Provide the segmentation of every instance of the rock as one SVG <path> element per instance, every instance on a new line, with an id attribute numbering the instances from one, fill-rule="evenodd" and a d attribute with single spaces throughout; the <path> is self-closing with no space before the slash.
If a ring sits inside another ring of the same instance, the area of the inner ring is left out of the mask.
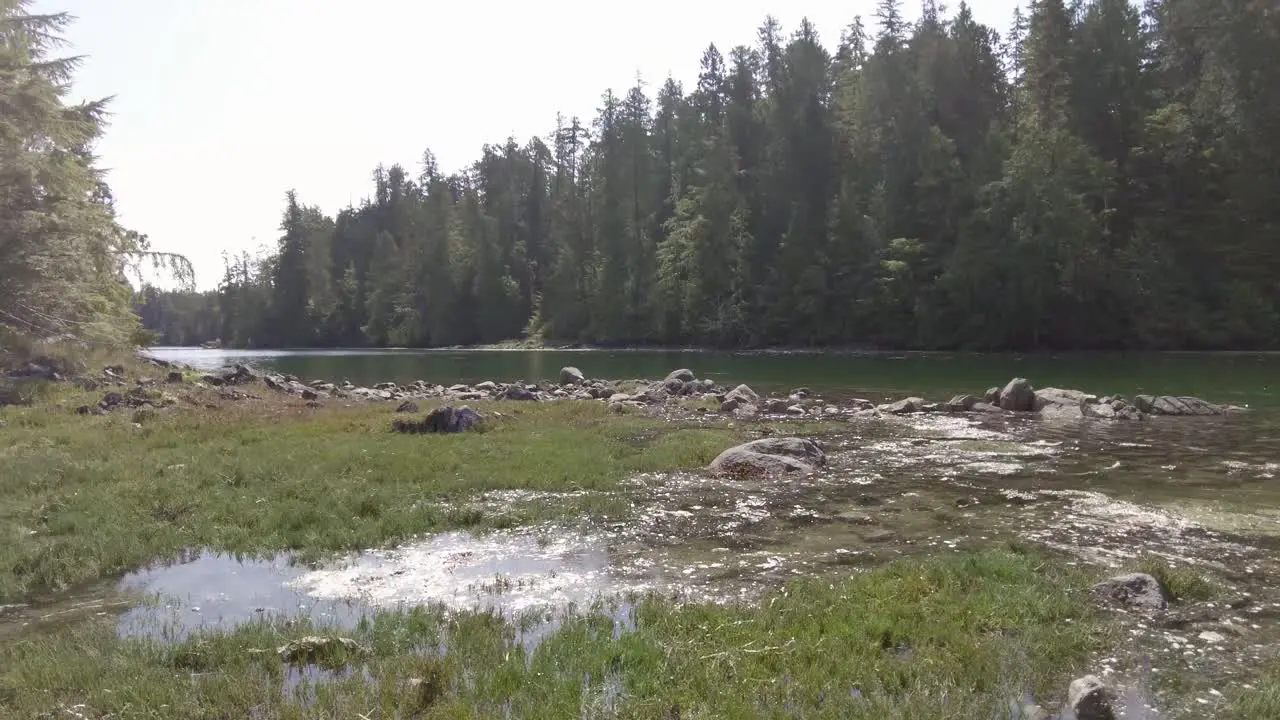
<path id="1" fill-rule="evenodd" d="M 140 425 L 148 423 L 155 420 L 158 417 L 157 412 L 154 408 L 143 407 L 136 410 L 133 415 L 132 422 Z"/>
<path id="2" fill-rule="evenodd" d="M 1140 412 L 1153 415 L 1174 416 L 1212 416 L 1225 414 L 1224 408 L 1194 397 L 1157 396 L 1139 395 L 1134 398 L 1134 404 Z"/>
<path id="3" fill-rule="evenodd" d="M 114 408 L 124 403 L 124 397 L 119 393 L 115 392 L 111 392 L 104 395 L 99 405 L 104 408 Z"/>
<path id="4" fill-rule="evenodd" d="M 918 413 L 922 411 L 925 402 L 922 398 L 912 397 L 892 403 L 881 405 L 878 409 L 882 412 L 898 415 Z"/>
<path id="5" fill-rule="evenodd" d="M 1068 689 L 1068 704 L 1076 720 L 1115 720 L 1115 714 L 1112 705 L 1114 694 L 1097 676 L 1089 675 L 1073 680 Z"/>
<path id="6" fill-rule="evenodd" d="M 808 472 L 826 464 L 825 454 L 817 444 L 810 440 L 802 438 L 785 437 L 760 439 L 727 449 L 710 463 L 710 471 L 720 474 L 763 474 L 779 472 Z"/>
<path id="7" fill-rule="evenodd" d="M 759 396 L 748 386 L 744 384 L 740 384 L 725 395 L 725 400 L 737 399 L 740 404 L 749 404 L 756 405 L 759 401 Z"/>
<path id="8" fill-rule="evenodd" d="M 418 405 L 412 401 L 406 400 L 397 407 L 395 411 L 397 413 L 417 413 L 420 411 Z"/>
<path id="9" fill-rule="evenodd" d="M 966 412 L 971 411 L 976 404 L 982 402 L 982 398 L 967 394 L 954 396 L 951 400 L 946 403 L 946 410 L 953 412 Z"/>
<path id="10" fill-rule="evenodd" d="M 168 383 L 175 384 L 184 382 L 184 376 L 182 372 L 178 371 L 172 371 L 167 374 L 166 380 Z"/>
<path id="11" fill-rule="evenodd" d="M 201 376 L 201 381 L 211 386 L 218 387 L 224 385 L 225 383 L 224 379 L 220 376 L 209 374 Z"/>
<path id="12" fill-rule="evenodd" d="M 779 414 L 787 412 L 789 405 L 788 401 L 774 398 L 766 400 L 764 406 L 764 411 L 768 413 Z"/>
<path id="13" fill-rule="evenodd" d="M 786 408 L 786 413 L 799 416 L 808 414 L 805 408 L 799 405 L 792 405 Z"/>
<path id="14" fill-rule="evenodd" d="M 155 384 L 154 378 L 144 376 L 137 378 L 136 383 L 139 386 L 147 387 Z"/>
<path id="15" fill-rule="evenodd" d="M 1168 605 L 1168 594 L 1166 590 L 1155 577 L 1144 573 L 1135 573 L 1113 577 L 1095 585 L 1092 592 L 1105 598 L 1123 605 L 1154 610 L 1165 610 Z"/>
<path id="16" fill-rule="evenodd" d="M 333 667 L 344 666 L 354 659 L 368 654 L 369 650 L 353 639 L 344 637 L 308 636 L 290 642 L 277 648 L 277 653 L 284 662 L 294 664 L 315 664 Z"/>
<path id="17" fill-rule="evenodd" d="M 320 396 L 318 392 L 310 388 L 304 387 L 300 390 L 299 394 L 305 401 L 317 401 Z"/>
<path id="18" fill-rule="evenodd" d="M 791 398 L 802 399 L 806 399 L 813 393 L 808 387 L 801 387 L 793 390 L 790 394 Z"/>
<path id="19" fill-rule="evenodd" d="M 498 388 L 496 383 L 492 381 L 483 381 L 475 386 L 475 391 L 489 393 L 495 392 Z"/>
<path id="20" fill-rule="evenodd" d="M 1035 390 L 1025 378 L 1014 378 L 999 393 L 999 406 L 1004 410 L 1018 412 L 1029 412 L 1034 410 L 1035 400 Z"/>
<path id="21" fill-rule="evenodd" d="M 661 383 L 662 390 L 671 396 L 682 396 L 689 395 L 696 391 L 696 384 L 692 382 L 688 382 L 677 378 L 668 378 Z"/>
<path id="22" fill-rule="evenodd" d="M 737 410 L 741 406 L 742 402 L 737 398 L 730 399 L 727 399 L 720 404 L 720 412 L 725 413 L 731 413 Z"/>
<path id="23" fill-rule="evenodd" d="M 1221 644 L 1227 640 L 1226 636 L 1218 632 L 1212 631 L 1202 631 L 1197 636 L 1199 639 L 1212 644 Z"/>
<path id="24" fill-rule="evenodd" d="M 584 375 L 578 368 L 570 366 L 566 366 L 561 369 L 559 375 L 560 384 L 565 385 L 582 385 L 586 380 Z"/>
<path id="25" fill-rule="evenodd" d="M 498 397 L 499 400 L 525 401 L 537 401 L 538 399 L 535 394 L 522 384 L 518 383 L 514 383 L 505 387 Z"/>
<path id="26" fill-rule="evenodd" d="M 664 378 L 664 382 L 674 380 L 678 380 L 684 383 L 696 382 L 696 375 L 690 369 L 679 369 L 671 372 Z"/>
<path id="27" fill-rule="evenodd" d="M 983 398 L 984 402 L 992 405 L 999 406 L 1001 397 L 1001 389 L 997 387 L 992 387 L 985 392 Z"/>
<path id="28" fill-rule="evenodd" d="M 1053 388 L 1046 388 L 1034 391 L 1033 400 L 1033 411 L 1040 411 L 1051 406 L 1060 406 L 1082 408 L 1086 405 L 1097 404 L 1098 400 L 1096 396 L 1076 390 Z"/>
<path id="29" fill-rule="evenodd" d="M 626 393 L 614 393 L 608 397 L 608 402 L 613 403 L 625 402 L 631 400 L 632 396 Z"/>
<path id="30" fill-rule="evenodd" d="M 759 414 L 759 408 L 757 405 L 749 403 L 745 403 L 738 406 L 734 412 L 736 416 L 743 417 L 751 417 Z"/>
<path id="31" fill-rule="evenodd" d="M 477 429 L 483 419 L 480 414 L 468 407 L 464 406 L 456 409 L 450 406 L 445 406 L 434 410 L 421 421 L 397 420 L 393 422 L 393 429 L 397 432 L 410 434 L 431 433 L 453 433 L 464 432 Z"/>

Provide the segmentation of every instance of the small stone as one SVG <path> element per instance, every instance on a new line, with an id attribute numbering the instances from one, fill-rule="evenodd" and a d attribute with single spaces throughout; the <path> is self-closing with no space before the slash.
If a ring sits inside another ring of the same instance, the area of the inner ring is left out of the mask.
<path id="1" fill-rule="evenodd" d="M 1212 631 L 1204 631 L 1198 634 L 1199 639 L 1212 644 L 1219 644 L 1224 642 L 1227 640 L 1226 636 L 1220 633 Z"/>
<path id="2" fill-rule="evenodd" d="M 412 401 L 407 400 L 400 404 L 395 411 L 397 413 L 416 413 L 420 411 L 419 406 Z"/>

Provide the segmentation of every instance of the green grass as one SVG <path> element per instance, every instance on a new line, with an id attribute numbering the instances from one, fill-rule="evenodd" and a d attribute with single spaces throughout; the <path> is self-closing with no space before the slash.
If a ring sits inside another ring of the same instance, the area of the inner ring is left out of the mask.
<path id="1" fill-rule="evenodd" d="M 1212 600 L 1218 593 L 1218 587 L 1193 567 L 1171 565 L 1165 559 L 1154 556 L 1143 556 L 1135 564 L 1135 570 L 1155 577 L 1165 588 L 1172 603 L 1179 603 Z"/>
<path id="2" fill-rule="evenodd" d="M 1266 669 L 1260 682 L 1255 683 L 1253 689 L 1245 689 L 1235 692 L 1226 708 L 1220 716 L 1224 720 L 1273 720 L 1280 717 L 1280 664 L 1273 664 Z"/>
<path id="3" fill-rule="evenodd" d="M 633 416 L 610 415 L 604 403 L 478 404 L 482 412 L 499 411 L 488 433 L 408 436 L 389 432 L 393 404 L 313 410 L 275 398 L 227 404 L 216 411 L 184 402 L 137 427 L 128 409 L 103 417 L 76 416 L 71 409 L 102 394 L 65 393 L 62 407 L 5 408 L 0 415 L 7 422 L 0 439 L 0 602 L 103 577 L 194 546 L 254 554 L 294 549 L 305 556 L 374 546 L 448 528 L 525 524 L 593 510 L 619 514 L 626 504 L 619 496 L 587 495 L 573 502 L 540 504 L 489 517 L 460 505 L 479 491 L 504 489 L 561 490 L 611 490 L 634 473 L 703 466 L 740 437 L 739 432 L 721 427 L 696 428 Z M 259 387 L 248 389 L 268 397 L 273 393 Z"/>
<path id="4" fill-rule="evenodd" d="M 383 614 L 346 634 L 371 649 L 346 678 L 282 693 L 289 671 L 274 649 L 297 637 L 326 631 L 308 625 L 266 621 L 176 644 L 117 639 L 107 618 L 0 647 L 0 712 L 22 717 L 83 703 L 86 717 L 548 717 L 691 718 L 756 717 L 969 719 L 1001 717 L 994 712 L 1027 689 L 1053 705 L 1092 652 L 1115 640 L 1087 599 L 1088 575 L 1041 557 L 1004 551 L 974 556 L 907 560 L 837 583 L 797 581 L 754 606 L 679 605 L 651 597 L 634 608 L 635 629 L 615 636 L 615 620 L 601 612 L 572 615 L 529 654 L 514 642 L 516 627 L 487 614 L 449 616 L 433 609 Z M 412 677 L 425 681 L 410 692 L 405 685 Z"/>

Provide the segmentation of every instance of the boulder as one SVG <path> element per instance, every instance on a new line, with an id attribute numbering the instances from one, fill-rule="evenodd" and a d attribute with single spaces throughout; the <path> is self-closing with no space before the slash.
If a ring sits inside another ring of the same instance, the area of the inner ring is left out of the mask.
<path id="1" fill-rule="evenodd" d="M 1025 378 L 1014 378 L 1000 391 L 999 406 L 1006 411 L 1023 412 L 1029 412 L 1035 410 L 1035 392 L 1031 384 Z"/>
<path id="2" fill-rule="evenodd" d="M 1051 406 L 1062 406 L 1078 408 L 1082 408 L 1086 405 L 1097 404 L 1099 400 L 1096 396 L 1076 390 L 1053 388 L 1047 388 L 1034 391 L 1033 398 L 1033 410 L 1037 412 Z"/>
<path id="3" fill-rule="evenodd" d="M 882 405 L 878 408 L 881 412 L 899 415 L 922 412 L 925 404 L 925 402 L 922 398 L 912 397 L 892 403 Z"/>
<path id="4" fill-rule="evenodd" d="M 682 380 L 678 378 L 667 378 L 661 383 L 662 390 L 671 396 L 683 396 L 692 394 L 697 391 L 697 384 L 694 382 Z"/>
<path id="5" fill-rule="evenodd" d="M 764 411 L 768 413 L 779 414 L 787 412 L 790 405 L 788 401 L 780 399 L 774 398 L 765 401 L 764 407 Z"/>
<path id="6" fill-rule="evenodd" d="M 397 407 L 395 411 L 397 413 L 416 413 L 420 411 L 418 405 L 412 401 L 406 400 Z"/>
<path id="7" fill-rule="evenodd" d="M 1097 676 L 1089 675 L 1073 680 L 1068 689 L 1068 704 L 1076 720 L 1115 720 L 1115 713 L 1113 708 L 1114 692 L 1109 688 Z"/>
<path id="8" fill-rule="evenodd" d="M 690 369 L 677 369 L 668 374 L 664 379 L 664 382 L 674 380 L 678 380 L 684 383 L 696 382 L 696 375 Z"/>
<path id="9" fill-rule="evenodd" d="M 586 379 L 584 375 L 577 367 L 567 366 L 561 369 L 559 375 L 559 382 L 563 385 L 580 385 L 584 383 Z"/>
<path id="10" fill-rule="evenodd" d="M 1212 416 L 1225 414 L 1225 408 L 1194 397 L 1158 396 L 1140 395 L 1135 398 L 1134 404 L 1140 412 L 1153 415 L 1174 416 Z"/>
<path id="11" fill-rule="evenodd" d="M 538 399 L 535 394 L 522 384 L 518 383 L 514 383 L 509 385 L 499 394 L 498 399 L 502 400 L 525 401 L 537 401 Z"/>
<path id="12" fill-rule="evenodd" d="M 826 464 L 825 452 L 814 442 L 806 438 L 785 437 L 781 438 L 764 438 L 727 449 L 710 463 L 710 471 L 719 474 L 765 474 L 795 472 L 808 472 Z"/>
<path id="13" fill-rule="evenodd" d="M 720 404 L 720 412 L 725 413 L 731 413 L 737 410 L 741 406 L 742 402 L 736 398 L 727 399 Z"/>
<path id="14" fill-rule="evenodd" d="M 477 429 L 483 419 L 481 415 L 469 407 L 464 406 L 456 409 L 450 406 L 445 406 L 434 410 L 421 421 L 401 420 L 394 421 L 393 428 L 396 432 L 411 434 L 428 433 L 456 433 L 469 431 Z"/>
<path id="15" fill-rule="evenodd" d="M 735 399 L 741 404 L 749 404 L 756 405 L 759 401 L 759 396 L 748 386 L 744 384 L 740 384 L 724 396 L 726 401 Z"/>
<path id="16" fill-rule="evenodd" d="M 955 412 L 967 412 L 972 410 L 974 406 L 983 401 L 982 398 L 967 394 L 954 396 L 945 406 L 948 411 Z"/>
<path id="17" fill-rule="evenodd" d="M 497 384 L 492 381 L 483 381 L 475 386 L 474 390 L 478 392 L 490 393 L 495 392 L 498 388 Z"/>
<path id="18" fill-rule="evenodd" d="M 984 392 L 983 401 L 991 405 L 999 406 L 1000 403 L 1001 389 L 997 387 L 993 387 Z"/>
<path id="19" fill-rule="evenodd" d="M 1145 573 L 1132 573 L 1111 578 L 1094 586 L 1093 592 L 1106 599 L 1122 605 L 1152 610 L 1162 610 L 1168 607 L 1168 593 L 1157 578 Z"/>

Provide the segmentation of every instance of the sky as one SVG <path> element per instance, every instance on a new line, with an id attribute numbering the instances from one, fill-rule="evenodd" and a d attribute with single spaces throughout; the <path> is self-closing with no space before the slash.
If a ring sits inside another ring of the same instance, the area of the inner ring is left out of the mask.
<path id="1" fill-rule="evenodd" d="M 114 193 L 121 224 L 149 236 L 154 249 L 182 253 L 193 261 L 199 288 L 214 288 L 221 276 L 223 254 L 276 246 L 286 190 L 296 189 L 300 199 L 331 214 L 370 195 L 375 165 L 400 163 L 416 175 L 424 149 L 431 148 L 445 172 L 459 171 L 479 157 L 482 145 L 549 134 L 558 112 L 590 121 L 606 88 L 624 92 L 639 76 L 654 93 L 669 75 L 689 86 L 697 76 L 701 52 L 713 41 L 725 53 L 736 44 L 751 44 L 765 15 L 774 14 L 789 34 L 807 15 L 830 50 L 835 48 L 842 30 L 859 14 L 872 31 L 875 0 L 800 3 L 775 0 L 651 0 L 636 4 L 596 6 L 518 1 L 350 0 L 35 0 L 31 12 L 69 12 L 77 19 L 66 31 L 66 54 L 85 56 L 71 93 L 74 99 L 113 97 L 111 124 L 96 148 Z M 976 19 L 1002 31 L 1008 25 L 1016 0 L 971 0 Z M 908 0 L 905 17 L 919 16 Z"/>

